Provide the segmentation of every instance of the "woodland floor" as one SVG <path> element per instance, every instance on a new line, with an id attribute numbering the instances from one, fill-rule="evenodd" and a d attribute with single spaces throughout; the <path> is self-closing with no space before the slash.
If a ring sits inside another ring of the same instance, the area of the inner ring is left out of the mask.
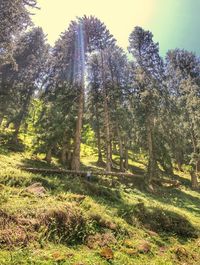
<path id="1" fill-rule="evenodd" d="M 28 173 L 20 168 L 20 166 L 45 167 L 49 166 L 42 160 L 42 156 L 34 156 L 28 151 L 19 153 L 10 151 L 1 147 L 0 152 L 0 265 L 40 264 L 49 265 L 57 264 L 72 265 L 102 265 L 106 264 L 121 265 L 129 265 L 140 264 L 145 265 L 200 264 L 200 192 L 191 190 L 188 173 L 176 172 L 176 177 L 181 183 L 181 187 L 172 189 L 168 187 L 157 188 L 155 193 L 150 193 L 145 190 L 141 180 L 125 177 L 93 176 L 90 182 L 84 178 L 64 175 L 44 175 Z M 81 159 L 83 169 L 93 168 L 97 169 L 96 163 L 97 159 L 95 149 L 83 144 Z M 145 160 L 143 156 L 130 154 L 130 171 L 136 174 L 144 175 L 145 165 Z M 40 187 L 33 192 L 29 187 L 32 183 L 41 183 Z M 55 158 L 51 167 L 61 167 Z M 117 168 L 118 157 L 114 156 L 116 163 Z"/>

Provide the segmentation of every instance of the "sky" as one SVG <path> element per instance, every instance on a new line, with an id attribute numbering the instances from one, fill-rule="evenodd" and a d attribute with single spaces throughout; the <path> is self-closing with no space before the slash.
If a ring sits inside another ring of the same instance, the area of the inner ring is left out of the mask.
<path id="1" fill-rule="evenodd" d="M 195 52 L 196 54 L 200 55 L 200 0 L 37 0 L 40 10 L 35 10 L 32 19 L 35 25 L 42 27 L 47 36 L 48 41 L 52 46 L 57 39 L 58 39 L 60 34 L 68 28 L 70 21 L 75 19 L 78 16 L 89 15 L 93 15 L 99 18 L 107 27 L 117 40 L 118 45 L 127 50 L 129 36 L 135 26 L 141 26 L 146 30 L 150 30 L 154 36 L 154 40 L 159 43 L 161 56 L 164 56 L 169 49 L 180 48 Z"/>

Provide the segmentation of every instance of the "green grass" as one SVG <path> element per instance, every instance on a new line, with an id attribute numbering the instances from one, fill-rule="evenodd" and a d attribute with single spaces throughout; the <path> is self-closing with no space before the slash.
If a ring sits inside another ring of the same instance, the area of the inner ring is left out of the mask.
<path id="1" fill-rule="evenodd" d="M 189 188 L 187 173 L 175 172 L 182 184 L 180 189 L 158 188 L 156 193 L 150 193 L 143 189 L 143 185 L 131 178 L 126 179 L 117 177 L 101 176 L 96 176 L 89 182 L 83 178 L 61 175 L 43 175 L 29 173 L 20 169 L 19 165 L 29 165 L 39 167 L 49 166 L 42 160 L 43 156 L 35 157 L 29 152 L 16 153 L 0 148 L 0 264 L 38 264 L 90 265 L 107 264 L 120 265 L 127 264 L 146 265 L 199 264 L 200 256 L 199 246 L 200 242 L 199 236 L 200 226 L 200 193 Z M 83 144 L 81 156 L 82 168 L 100 169 L 96 165 L 97 156 L 94 149 Z M 44 197 L 39 197 L 26 191 L 26 187 L 35 182 L 41 182 L 47 191 Z M 143 174 L 145 167 L 145 157 L 134 156 L 134 160 L 130 159 L 131 171 Z M 106 246 L 113 250 L 114 258 L 109 261 L 101 254 Z M 139 249 L 147 243 L 150 249 L 145 254 Z M 52 167 L 61 167 L 55 158 Z M 118 161 L 116 154 L 113 158 Z"/>

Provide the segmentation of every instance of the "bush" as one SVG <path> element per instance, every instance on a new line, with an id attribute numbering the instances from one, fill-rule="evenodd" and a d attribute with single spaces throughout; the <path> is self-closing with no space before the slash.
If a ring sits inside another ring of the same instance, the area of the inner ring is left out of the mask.
<path id="1" fill-rule="evenodd" d="M 86 219 L 81 211 L 74 205 L 69 203 L 70 204 L 66 204 L 64 207 L 57 209 L 53 209 L 49 210 L 40 216 L 40 224 L 43 226 L 44 230 L 43 237 L 44 237 L 48 240 L 58 243 L 70 244 L 81 243 L 82 243 L 87 235 L 87 224 Z"/>

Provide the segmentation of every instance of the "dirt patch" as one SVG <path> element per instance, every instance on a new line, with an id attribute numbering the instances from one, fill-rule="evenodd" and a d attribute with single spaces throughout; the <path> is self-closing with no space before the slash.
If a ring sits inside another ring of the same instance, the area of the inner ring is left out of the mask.
<path id="1" fill-rule="evenodd" d="M 9 214 L 4 211 L 0 210 L 0 246 L 8 248 L 12 248 L 16 246 L 27 246 L 29 242 L 36 239 L 35 228 L 33 225 L 32 224 L 31 226 L 29 221 L 24 219 L 24 223 L 19 219 L 15 216 L 13 216 Z"/>
<path id="2" fill-rule="evenodd" d="M 86 240 L 86 244 L 89 248 L 94 249 L 95 249 L 99 247 L 104 247 L 116 244 L 117 242 L 117 241 L 113 234 L 108 232 L 109 233 L 104 233 L 102 234 L 98 233 L 94 235 L 89 235 Z"/>

